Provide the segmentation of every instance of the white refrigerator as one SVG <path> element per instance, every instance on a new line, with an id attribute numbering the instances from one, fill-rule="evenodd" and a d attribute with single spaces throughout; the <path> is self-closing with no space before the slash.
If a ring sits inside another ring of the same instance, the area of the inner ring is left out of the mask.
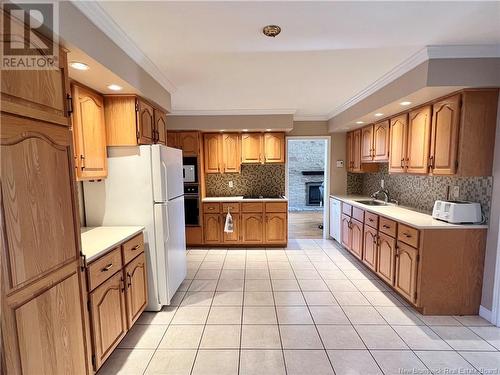
<path id="1" fill-rule="evenodd" d="M 86 222 L 86 226 L 103 226 L 140 225 L 145 227 L 145 248 L 148 276 L 148 311 L 159 311 L 163 305 L 169 305 L 174 294 L 186 276 L 187 269 L 186 254 L 184 209 L 182 151 L 161 145 L 145 145 L 130 147 L 108 147 L 108 177 L 102 181 L 92 182 L 84 182 L 84 197 Z"/>

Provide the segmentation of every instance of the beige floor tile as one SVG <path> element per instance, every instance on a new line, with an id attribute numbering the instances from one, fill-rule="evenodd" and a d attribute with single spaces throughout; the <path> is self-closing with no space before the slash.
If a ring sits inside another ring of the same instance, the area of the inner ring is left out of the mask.
<path id="1" fill-rule="evenodd" d="M 305 307 L 306 303 L 302 294 L 300 291 L 294 291 L 288 292 L 284 291 L 286 292 L 274 292 L 274 297 L 276 306 L 298 306 L 303 305 Z"/>
<path id="2" fill-rule="evenodd" d="M 132 375 L 143 374 L 148 364 L 154 353 L 154 350 L 136 349 L 115 349 L 111 355 L 106 361 L 100 369 L 98 375 Z"/>
<path id="3" fill-rule="evenodd" d="M 366 299 L 374 306 L 404 306 L 404 303 L 396 298 L 391 292 L 362 292 Z"/>
<path id="4" fill-rule="evenodd" d="M 325 281 L 330 280 L 347 280 L 347 276 L 339 269 L 330 269 L 328 270 L 318 270 L 318 272 L 322 277 Z"/>
<path id="5" fill-rule="evenodd" d="M 164 306 L 161 311 L 157 312 L 143 312 L 139 318 L 136 323 L 139 324 L 155 324 L 168 325 L 171 321 L 178 307 L 174 307 Z"/>
<path id="6" fill-rule="evenodd" d="M 318 330 L 324 345 L 326 349 L 364 349 L 366 348 L 359 336 L 355 330 L 352 325 L 317 325 Z"/>
<path id="7" fill-rule="evenodd" d="M 217 291 L 225 291 L 242 292 L 244 287 L 244 280 L 242 279 L 220 279 L 217 285 Z"/>
<path id="8" fill-rule="evenodd" d="M 406 307 L 400 306 L 377 306 L 376 308 L 379 313 L 384 317 L 388 324 L 393 325 L 424 325 L 424 323 L 414 314 L 412 310 Z"/>
<path id="9" fill-rule="evenodd" d="M 222 269 L 223 263 L 224 263 L 223 260 L 217 261 L 207 261 L 207 259 L 205 259 L 200 266 L 200 270 L 208 269 L 213 270 L 218 270 Z"/>
<path id="10" fill-rule="evenodd" d="M 352 324 L 381 324 L 385 325 L 387 323 L 383 318 L 377 311 L 374 307 L 370 306 L 344 306 L 343 309 L 348 318 Z"/>
<path id="11" fill-rule="evenodd" d="M 192 306 L 209 306 L 212 304 L 212 300 L 214 295 L 214 291 L 201 292 L 203 291 L 192 292 L 188 291 L 185 296 L 181 304 L 181 307 Z"/>
<path id="12" fill-rule="evenodd" d="M 273 279 L 272 282 L 272 286 L 274 291 L 300 291 L 300 289 L 297 281 L 296 280 L 288 279 Z"/>
<path id="13" fill-rule="evenodd" d="M 241 348 L 250 349 L 281 349 L 280 337 L 277 325 L 243 325 L 242 327 Z"/>
<path id="14" fill-rule="evenodd" d="M 314 320 L 315 324 L 348 324 L 350 323 L 343 311 L 339 306 L 309 306 L 310 310 Z"/>
<path id="15" fill-rule="evenodd" d="M 243 311 L 243 324 L 277 324 L 277 319 L 276 314 L 275 307 L 271 306 L 244 306 Z"/>
<path id="16" fill-rule="evenodd" d="M 192 307 L 191 306 L 187 307 L 179 307 L 172 320 L 171 324 L 205 324 L 208 314 L 209 310 L 209 306 L 196 306 Z"/>
<path id="17" fill-rule="evenodd" d="M 262 280 L 269 279 L 270 277 L 269 271 L 265 269 L 247 269 L 245 274 L 245 278 L 248 280 Z"/>
<path id="18" fill-rule="evenodd" d="M 232 260 L 226 259 L 225 264 L 224 262 L 223 270 L 225 269 L 229 269 L 244 270 L 245 268 L 245 260 L 242 261 L 238 260 Z"/>
<path id="19" fill-rule="evenodd" d="M 186 293 L 187 292 L 177 291 L 171 299 L 169 307 L 178 306 L 180 305 Z"/>
<path id="20" fill-rule="evenodd" d="M 500 369 L 500 352 L 486 352 L 474 351 L 476 352 L 468 351 L 461 352 L 458 353 L 463 357 L 477 369 L 485 369 L 490 370 L 490 373 L 494 373 Z"/>
<path id="21" fill-rule="evenodd" d="M 321 342 L 320 338 L 314 325 L 280 325 L 280 331 L 282 343 L 284 349 L 323 349 L 323 346 Z"/>
<path id="22" fill-rule="evenodd" d="M 279 324 L 313 324 L 308 308 L 304 306 L 277 306 L 276 309 Z"/>
<path id="23" fill-rule="evenodd" d="M 188 267 L 187 269 L 186 278 L 191 280 L 192 278 L 193 280 L 198 270 L 197 268 L 195 269 L 190 268 Z M 183 288 L 186 288 L 184 287 L 183 287 L 182 291 L 188 290 Z"/>
<path id="24" fill-rule="evenodd" d="M 209 313 L 207 324 L 241 324 L 242 316 L 242 306 L 212 306 Z"/>
<path id="25" fill-rule="evenodd" d="M 377 364 L 368 350 L 328 350 L 328 354 L 336 374 L 347 375 L 383 375 Z"/>
<path id="26" fill-rule="evenodd" d="M 294 272 L 290 269 L 270 269 L 270 278 L 273 280 L 295 280 L 295 276 Z"/>
<path id="27" fill-rule="evenodd" d="M 126 335 L 122 340 L 118 346 L 118 347 L 122 348 L 135 349 L 156 349 L 158 346 L 167 328 L 167 325 L 144 325 L 136 324 L 130 329 Z"/>
<path id="28" fill-rule="evenodd" d="M 272 292 L 268 291 L 269 292 L 245 292 L 244 297 L 244 305 L 247 306 L 273 306 L 274 304 L 274 300 Z"/>
<path id="29" fill-rule="evenodd" d="M 321 277 L 318 271 L 312 269 L 310 270 L 297 270 L 295 271 L 295 275 L 298 280 L 321 280 Z"/>
<path id="30" fill-rule="evenodd" d="M 495 347 L 495 348 L 500 350 L 500 329 L 499 327 L 491 326 L 485 326 L 483 327 L 470 327 L 470 329 L 476 333 L 479 336 L 485 340 L 490 344 Z"/>
<path id="31" fill-rule="evenodd" d="M 313 264 L 309 261 L 305 262 L 301 262 L 291 263 L 292 268 L 296 271 L 299 270 L 315 270 L 315 268 Z"/>
<path id="32" fill-rule="evenodd" d="M 144 375 L 190 375 L 192 367 L 196 354 L 196 350 L 157 350 L 153 356 Z"/>
<path id="33" fill-rule="evenodd" d="M 316 280 L 302 279 L 300 280 L 299 281 L 300 289 L 303 291 L 327 291 L 329 290 L 327 286 L 323 280 Z"/>
<path id="34" fill-rule="evenodd" d="M 245 277 L 245 270 L 243 269 L 234 270 L 230 269 L 223 269 L 220 275 L 220 279 L 240 280 L 243 280 Z"/>
<path id="35" fill-rule="evenodd" d="M 215 291 L 216 289 L 217 284 L 217 280 L 211 280 L 195 279 L 191 284 L 188 290 L 191 292 L 200 291 Z"/>
<path id="36" fill-rule="evenodd" d="M 369 306 L 370 304 L 366 298 L 365 298 L 361 292 L 342 292 L 332 291 L 333 294 L 338 303 L 342 306 Z"/>
<path id="37" fill-rule="evenodd" d="M 331 292 L 327 291 L 304 291 L 303 294 L 306 301 L 308 305 L 313 306 L 317 305 L 318 306 L 334 305 L 338 305 L 337 301 L 336 301 Z"/>
<path id="38" fill-rule="evenodd" d="M 222 292 L 218 291 L 217 293 L 216 291 L 213 301 L 213 305 L 216 306 L 241 306 L 243 303 L 243 292 Z"/>
<path id="39" fill-rule="evenodd" d="M 267 260 L 261 261 L 256 261 L 248 260 L 247 258 L 246 265 L 246 269 L 261 269 L 266 270 L 268 269 L 268 265 Z"/>
<path id="40" fill-rule="evenodd" d="M 415 353 L 426 366 L 436 374 L 478 374 L 480 373 L 456 352 L 450 351 L 416 351 Z"/>
<path id="41" fill-rule="evenodd" d="M 344 272 L 349 279 L 354 280 L 376 279 L 375 275 L 371 273 L 366 271 L 362 271 L 358 269 L 343 269 Z"/>
<path id="42" fill-rule="evenodd" d="M 160 343 L 159 348 L 166 349 L 198 349 L 202 334 L 203 333 L 204 325 L 170 325 L 167 330 Z"/>
<path id="43" fill-rule="evenodd" d="M 352 282 L 356 287 L 359 291 L 386 291 L 390 290 L 388 286 L 382 282 L 377 280 L 352 280 Z"/>
<path id="44" fill-rule="evenodd" d="M 205 349 L 233 349 L 239 348 L 240 342 L 240 335 L 241 325 L 207 325 L 204 330 L 200 346 L 200 348 Z"/>
<path id="45" fill-rule="evenodd" d="M 283 354 L 281 350 L 241 350 L 240 367 L 239 375 L 285 375 L 285 370 Z"/>
<path id="46" fill-rule="evenodd" d="M 334 373 L 327 356 L 325 350 L 284 350 L 285 360 L 287 372 L 288 375 L 303 375 L 307 374 L 322 375 L 333 375 Z"/>
<path id="47" fill-rule="evenodd" d="M 409 351 L 391 351 L 377 350 L 371 352 L 378 364 L 386 375 L 400 375 L 403 373 L 413 374 L 418 373 L 426 374 L 428 370 L 413 352 Z"/>
<path id="48" fill-rule="evenodd" d="M 433 326 L 432 329 L 435 332 L 444 340 L 455 350 L 467 350 L 488 351 L 492 351 L 496 349 L 489 344 L 467 327 L 443 326 Z"/>
<path id="49" fill-rule="evenodd" d="M 268 264 L 270 270 L 291 270 L 291 266 L 288 260 L 283 260 L 285 261 L 269 261 Z"/>
<path id="50" fill-rule="evenodd" d="M 420 320 L 425 324 L 431 326 L 449 326 L 447 325 L 456 326 L 461 326 L 461 323 L 453 317 L 451 316 L 437 316 L 423 315 L 416 313 L 415 314 L 418 318 Z"/>
<path id="51" fill-rule="evenodd" d="M 245 280 L 245 291 L 271 291 L 271 284 L 270 279 L 247 279 L 249 280 Z"/>
<path id="52" fill-rule="evenodd" d="M 199 350 L 195 362 L 192 373 L 192 375 L 233 375 L 238 374 L 239 350 Z"/>
<path id="53" fill-rule="evenodd" d="M 470 315 L 472 316 L 454 316 L 454 318 L 464 325 L 469 327 L 486 326 L 492 326 L 492 324 L 483 318 L 479 316 L 475 315 Z"/>
<path id="54" fill-rule="evenodd" d="M 452 350 L 452 348 L 427 326 L 393 326 L 394 329 L 398 334 L 412 350 Z"/>
<path id="55" fill-rule="evenodd" d="M 390 326 L 376 325 L 358 325 L 354 327 L 358 333 L 368 349 L 408 349 L 407 346 Z"/>
<path id="56" fill-rule="evenodd" d="M 205 270 L 199 269 L 194 278 L 197 279 L 207 279 L 216 280 L 218 279 L 221 272 L 220 270 L 206 269 Z"/>
<path id="57" fill-rule="evenodd" d="M 325 280 L 326 283 L 331 292 L 357 292 L 357 290 L 355 286 L 350 280 L 344 279 L 333 279 L 329 280 Z"/>
<path id="58" fill-rule="evenodd" d="M 192 281 L 191 279 L 185 279 L 180 285 L 178 289 L 178 291 L 187 291 Z"/>

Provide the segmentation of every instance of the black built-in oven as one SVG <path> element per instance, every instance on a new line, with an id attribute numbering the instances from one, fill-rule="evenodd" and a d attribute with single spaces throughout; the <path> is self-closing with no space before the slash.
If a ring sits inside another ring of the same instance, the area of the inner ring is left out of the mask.
<path id="1" fill-rule="evenodd" d="M 185 183 L 184 186 L 184 195 L 185 217 L 185 222 L 186 226 L 200 226 L 199 208 L 200 208 L 198 184 L 189 184 Z"/>

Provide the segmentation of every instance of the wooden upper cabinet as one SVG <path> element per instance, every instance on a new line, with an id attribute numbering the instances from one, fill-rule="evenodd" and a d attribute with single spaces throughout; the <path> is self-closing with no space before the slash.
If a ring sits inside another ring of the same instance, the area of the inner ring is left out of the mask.
<path id="1" fill-rule="evenodd" d="M 264 163 L 285 163 L 285 137 L 284 133 L 264 133 Z"/>
<path id="2" fill-rule="evenodd" d="M 417 269 L 418 257 L 418 250 L 401 242 L 398 242 L 397 247 L 395 267 L 395 281 L 394 286 L 397 291 L 413 303 L 416 299 Z"/>
<path id="3" fill-rule="evenodd" d="M 199 138 L 200 132 L 178 132 L 178 146 L 183 152 L 183 156 L 198 156 L 200 147 L 199 142 L 200 142 Z"/>
<path id="4" fill-rule="evenodd" d="M 373 129 L 373 161 L 389 161 L 390 134 L 390 130 L 389 120 L 374 124 Z"/>
<path id="5" fill-rule="evenodd" d="M 221 135 L 222 155 L 222 167 L 224 173 L 239 173 L 241 169 L 241 155 L 240 138 L 239 134 L 235 133 L 225 133 Z"/>
<path id="6" fill-rule="evenodd" d="M 352 171 L 355 172 L 360 172 L 362 171 L 361 164 L 361 130 L 359 129 L 352 132 L 352 141 L 351 145 L 352 159 Z"/>
<path id="7" fill-rule="evenodd" d="M 241 136 L 241 159 L 242 163 L 263 163 L 262 146 L 262 135 L 259 133 L 243 133 Z"/>
<path id="8" fill-rule="evenodd" d="M 353 150 L 352 143 L 353 139 L 352 132 L 348 132 L 346 135 L 346 168 L 348 172 L 352 172 L 353 166 Z"/>
<path id="9" fill-rule="evenodd" d="M 147 304 L 148 299 L 147 294 L 147 279 L 145 257 L 144 253 L 142 253 L 129 263 L 125 268 L 126 297 L 127 311 L 127 323 L 129 330 L 144 310 Z"/>
<path id="10" fill-rule="evenodd" d="M 407 138 L 407 124 L 408 126 L 407 114 L 403 114 L 390 120 L 390 137 L 389 160 L 389 172 L 394 173 L 401 173 L 406 171 L 405 160 L 406 162 Z"/>
<path id="11" fill-rule="evenodd" d="M 155 108 L 154 111 L 154 120 L 155 124 L 154 128 L 156 136 L 156 142 L 165 145 L 167 145 L 167 136 L 166 113 L 162 111 Z"/>
<path id="12" fill-rule="evenodd" d="M 72 87 L 73 109 L 72 117 L 76 175 L 78 180 L 105 178 L 107 175 L 106 132 L 104 118 L 104 102 L 102 96 L 91 90 L 74 84 Z"/>
<path id="13" fill-rule="evenodd" d="M 203 135 L 204 143 L 204 163 L 205 173 L 222 173 L 221 162 L 222 157 L 221 154 L 221 139 L 220 134 L 214 133 L 207 133 Z"/>
<path id="14" fill-rule="evenodd" d="M 429 153 L 431 129 L 431 106 L 427 106 L 410 112 L 408 117 L 407 136 L 407 150 L 405 162 L 406 170 L 407 173 L 422 174 L 427 174 L 429 167 Z"/>
<path id="15" fill-rule="evenodd" d="M 154 143 L 155 139 L 154 126 L 154 108 L 143 100 L 138 99 L 137 106 L 137 138 L 138 144 L 150 144 Z"/>
<path id="16" fill-rule="evenodd" d="M 167 146 L 170 147 L 175 148 L 179 148 L 178 143 L 178 133 L 176 132 L 167 131 Z"/>
<path id="17" fill-rule="evenodd" d="M 264 232 L 263 213 L 242 213 L 241 216 L 242 243 L 247 244 L 258 244 L 263 243 L 264 239 Z"/>
<path id="18" fill-rule="evenodd" d="M 361 129 L 361 162 L 371 162 L 373 159 L 373 140 L 374 142 L 373 135 L 374 137 L 373 129 L 373 125 L 369 125 Z"/>
<path id="19" fill-rule="evenodd" d="M 457 158 L 458 142 L 460 119 L 460 94 L 433 104 L 433 112 L 431 136 L 430 165 L 430 172 L 435 175 L 450 175 L 455 174 L 457 167 Z M 473 155 L 464 155 L 464 157 L 473 157 Z"/>
<path id="20" fill-rule="evenodd" d="M 394 238 L 382 233 L 379 233 L 377 261 L 377 274 L 385 281 L 391 285 L 393 285 L 394 281 L 394 274 L 396 247 L 396 241 Z"/>
<path id="21" fill-rule="evenodd" d="M 265 220 L 265 242 L 270 244 L 277 243 L 275 244 L 287 243 L 287 234 L 288 230 L 287 223 L 287 213 L 266 213 Z"/>

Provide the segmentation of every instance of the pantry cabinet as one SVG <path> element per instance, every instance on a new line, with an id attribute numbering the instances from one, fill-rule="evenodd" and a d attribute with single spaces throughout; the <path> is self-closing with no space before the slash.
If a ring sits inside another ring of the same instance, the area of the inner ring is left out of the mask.
<path id="1" fill-rule="evenodd" d="M 407 145 L 407 124 L 408 126 L 407 113 L 390 119 L 390 136 L 389 159 L 389 173 L 402 173 L 406 171 L 405 165 Z"/>
<path id="2" fill-rule="evenodd" d="M 104 117 L 104 100 L 102 96 L 92 90 L 77 84 L 73 84 L 72 89 L 73 111 L 72 116 L 73 138 L 75 157 L 75 167 L 77 180 L 81 180 L 105 178 L 107 174 L 106 133 Z"/>

